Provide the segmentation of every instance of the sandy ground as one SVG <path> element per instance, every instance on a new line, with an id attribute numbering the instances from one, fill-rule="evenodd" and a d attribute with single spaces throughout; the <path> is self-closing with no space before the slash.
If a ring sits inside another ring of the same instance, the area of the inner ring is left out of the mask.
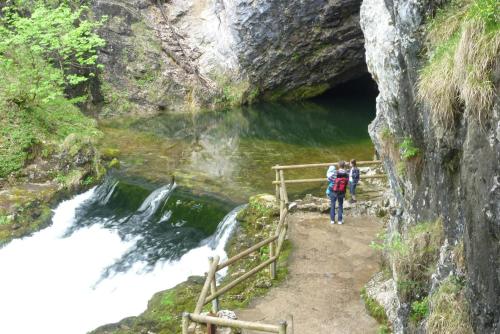
<path id="1" fill-rule="evenodd" d="M 309 334 L 376 333 L 378 326 L 377 322 L 367 314 L 360 296 L 360 290 L 379 267 L 377 254 L 368 246 L 382 228 L 382 224 L 372 217 L 346 217 L 344 225 L 329 225 L 329 216 L 316 213 L 298 213 L 290 216 L 290 227 L 289 236 L 294 248 L 289 261 L 289 274 L 287 280 L 263 297 L 255 300 L 247 309 L 237 312 L 238 318 L 242 320 L 276 324 L 281 320 L 285 320 L 288 314 L 293 314 L 294 334 Z M 253 331 L 244 331 L 245 334 L 258 333 Z"/>

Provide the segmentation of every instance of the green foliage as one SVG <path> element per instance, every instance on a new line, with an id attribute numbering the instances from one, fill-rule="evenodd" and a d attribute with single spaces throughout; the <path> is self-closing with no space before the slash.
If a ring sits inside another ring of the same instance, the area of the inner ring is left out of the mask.
<path id="1" fill-rule="evenodd" d="M 420 152 L 420 150 L 416 147 L 415 146 L 411 138 L 407 137 L 406 137 L 400 145 L 400 147 L 401 157 L 406 160 L 408 160 L 417 156 Z"/>
<path id="2" fill-rule="evenodd" d="M 435 124 L 445 128 L 452 127 L 456 118 L 465 106 L 465 115 L 481 122 L 490 116 L 494 99 L 496 95 L 493 80 L 493 72 L 498 63 L 498 55 L 500 51 L 500 11 L 497 0 L 452 0 L 446 7 L 438 11 L 436 15 L 428 24 L 427 42 L 428 50 L 428 64 L 421 70 L 418 86 L 418 93 L 420 100 L 429 105 L 433 113 L 433 120 Z"/>
<path id="3" fill-rule="evenodd" d="M 380 325 L 378 329 L 377 330 L 377 334 L 388 334 L 392 332 L 390 329 L 391 328 L 387 325 Z"/>
<path id="4" fill-rule="evenodd" d="M 85 19 L 87 8 L 83 6 L 75 9 L 66 4 L 51 7 L 42 1 L 30 2 L 31 7 L 22 1 L 10 2 L 3 8 L 0 23 L 0 104 L 0 178 L 20 169 L 38 154 L 47 157 L 51 154 L 43 145 L 50 146 L 52 141 L 59 141 L 72 133 L 91 136 L 98 134 L 95 123 L 81 114 L 74 104 L 84 98 L 69 99 L 65 97 L 65 89 L 80 84 L 95 74 L 98 48 L 104 45 L 104 41 L 93 32 L 101 23 Z"/>
<path id="5" fill-rule="evenodd" d="M 4 7 L 0 28 L 0 72 L 5 79 L 0 90 L 6 101 L 10 101 L 20 106 L 30 107 L 53 100 L 63 95 L 63 88 L 70 85 L 75 86 L 87 80 L 89 76 L 94 76 L 97 69 L 97 49 L 104 45 L 104 40 L 93 32 L 101 23 L 82 19 L 89 8 L 82 6 L 75 11 L 64 3 L 53 9 L 39 0 L 34 6 L 29 16 L 21 16 L 14 6 Z"/>
<path id="6" fill-rule="evenodd" d="M 5 225 L 10 224 L 11 221 L 10 220 L 7 216 L 3 215 L 0 215 L 0 225 Z"/>
<path id="7" fill-rule="evenodd" d="M 429 313 L 429 300 L 427 296 L 420 301 L 415 301 L 411 304 L 410 319 L 412 322 L 417 323 L 425 318 L 426 318 Z"/>
<path id="8" fill-rule="evenodd" d="M 89 186 L 95 183 L 96 181 L 94 177 L 92 176 L 88 176 L 80 183 L 85 186 Z"/>
<path id="9" fill-rule="evenodd" d="M 386 236 L 379 237 L 379 242 L 373 242 L 372 247 L 383 250 L 393 264 L 396 272 L 398 292 L 402 301 L 407 302 L 412 302 L 416 300 L 422 300 L 428 293 L 428 284 L 432 273 L 438 260 L 439 250 L 444 237 L 441 220 L 433 222 L 427 222 L 421 223 L 410 228 L 407 233 L 403 236 L 396 232 Z"/>

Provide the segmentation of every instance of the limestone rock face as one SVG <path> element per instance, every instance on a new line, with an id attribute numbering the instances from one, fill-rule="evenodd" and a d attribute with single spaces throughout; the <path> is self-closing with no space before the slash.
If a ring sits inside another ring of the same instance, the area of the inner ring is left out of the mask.
<path id="1" fill-rule="evenodd" d="M 119 114 L 135 112 L 152 113 L 159 110 L 186 111 L 203 108 L 212 108 L 221 104 L 236 105 L 259 98 L 273 99 L 284 98 L 296 99 L 314 96 L 337 84 L 365 73 L 363 39 L 359 23 L 359 7 L 362 0 L 316 0 L 312 1 L 248 0 L 173 0 L 169 1 L 135 0 L 92 0 L 92 7 L 96 17 L 108 16 L 107 21 L 100 31 L 108 44 L 100 55 L 105 68 L 101 77 L 102 95 L 94 100 L 103 105 L 104 113 Z"/>
<path id="2" fill-rule="evenodd" d="M 500 265 L 500 163 L 500 106 L 498 95 L 491 118 L 482 128 L 475 119 L 462 118 L 452 130 L 446 131 L 433 127 L 430 122 L 431 110 L 417 101 L 415 88 L 421 63 L 423 21 L 426 16 L 440 1 L 414 0 L 364 0 L 361 9 L 361 25 L 364 32 L 367 64 L 370 72 L 378 84 L 380 93 L 377 99 L 377 117 L 368 129 L 388 172 L 392 190 L 402 208 L 393 213 L 390 226 L 391 231 L 404 232 L 411 224 L 442 217 L 448 245 L 454 246 L 463 239 L 465 250 L 467 293 L 470 304 L 474 328 L 477 333 L 493 333 L 500 330 L 500 280 L 497 269 Z M 415 158 L 405 162 L 401 158 L 398 146 L 405 137 L 411 137 L 421 153 Z M 446 277 L 454 266 L 443 255 L 436 273 L 438 280 Z M 499 92 L 499 73 L 496 73 L 495 84 Z M 395 332 L 403 332 L 404 325 L 395 328 Z"/>

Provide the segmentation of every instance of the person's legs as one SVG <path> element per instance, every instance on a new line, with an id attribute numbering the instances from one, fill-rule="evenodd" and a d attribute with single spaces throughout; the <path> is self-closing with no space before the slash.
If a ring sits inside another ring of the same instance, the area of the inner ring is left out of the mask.
<path id="1" fill-rule="evenodd" d="M 337 198 L 339 203 L 338 214 L 338 223 L 341 224 L 343 223 L 343 207 L 344 197 L 342 196 L 338 196 Z"/>
<path id="2" fill-rule="evenodd" d="M 335 212 L 336 198 L 336 194 L 332 192 L 331 192 L 329 196 L 331 200 L 331 211 L 330 209 L 331 224 L 334 224 L 335 220 Z"/>
<path id="3" fill-rule="evenodd" d="M 352 201 L 355 202 L 356 200 L 356 190 L 357 184 L 355 183 L 350 183 L 350 192 Z"/>

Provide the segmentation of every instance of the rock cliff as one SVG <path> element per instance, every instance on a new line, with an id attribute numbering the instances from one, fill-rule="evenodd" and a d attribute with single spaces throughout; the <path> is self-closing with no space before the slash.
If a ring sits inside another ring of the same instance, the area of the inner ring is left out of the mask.
<path id="1" fill-rule="evenodd" d="M 500 135 L 499 70 L 493 73 L 496 98 L 490 118 L 483 124 L 463 113 L 456 117 L 455 126 L 447 130 L 432 124 L 432 110 L 418 99 L 416 89 L 419 72 L 423 65 L 424 22 L 440 2 L 423 0 L 364 0 L 361 9 L 361 23 L 366 42 L 366 57 L 368 68 L 378 85 L 380 93 L 377 99 L 377 116 L 368 130 L 385 165 L 398 208 L 394 210 L 389 229 L 391 233 L 404 233 L 417 223 L 441 218 L 446 240 L 440 249 L 440 258 L 430 284 L 431 291 L 435 291 L 444 279 L 451 274 L 456 274 L 460 269 L 453 257 L 453 249 L 463 241 L 465 253 L 465 294 L 469 303 L 472 323 L 475 333 L 498 333 L 500 309 L 500 277 L 497 272 L 500 265 Z M 394 330 L 399 333 L 408 329 L 408 316 L 411 307 L 401 299 L 396 305 L 398 316 L 393 319 Z M 401 143 L 408 137 L 419 153 L 412 159 L 403 159 Z M 444 76 L 441 80 L 450 80 Z"/>
<path id="2" fill-rule="evenodd" d="M 366 72 L 362 34 L 359 24 L 359 8 L 361 0 L 268 1 L 260 0 L 214 0 L 206 1 L 184 0 L 157 1 L 139 0 L 93 0 L 92 5 L 96 17 L 108 16 L 107 21 L 100 32 L 108 43 L 100 57 L 106 67 L 101 77 L 101 95 L 93 100 L 102 106 L 105 114 L 120 114 L 132 112 L 153 113 L 159 110 L 184 111 L 227 105 L 236 105 L 258 99 L 300 99 L 318 95 L 339 83 L 357 77 Z"/>

